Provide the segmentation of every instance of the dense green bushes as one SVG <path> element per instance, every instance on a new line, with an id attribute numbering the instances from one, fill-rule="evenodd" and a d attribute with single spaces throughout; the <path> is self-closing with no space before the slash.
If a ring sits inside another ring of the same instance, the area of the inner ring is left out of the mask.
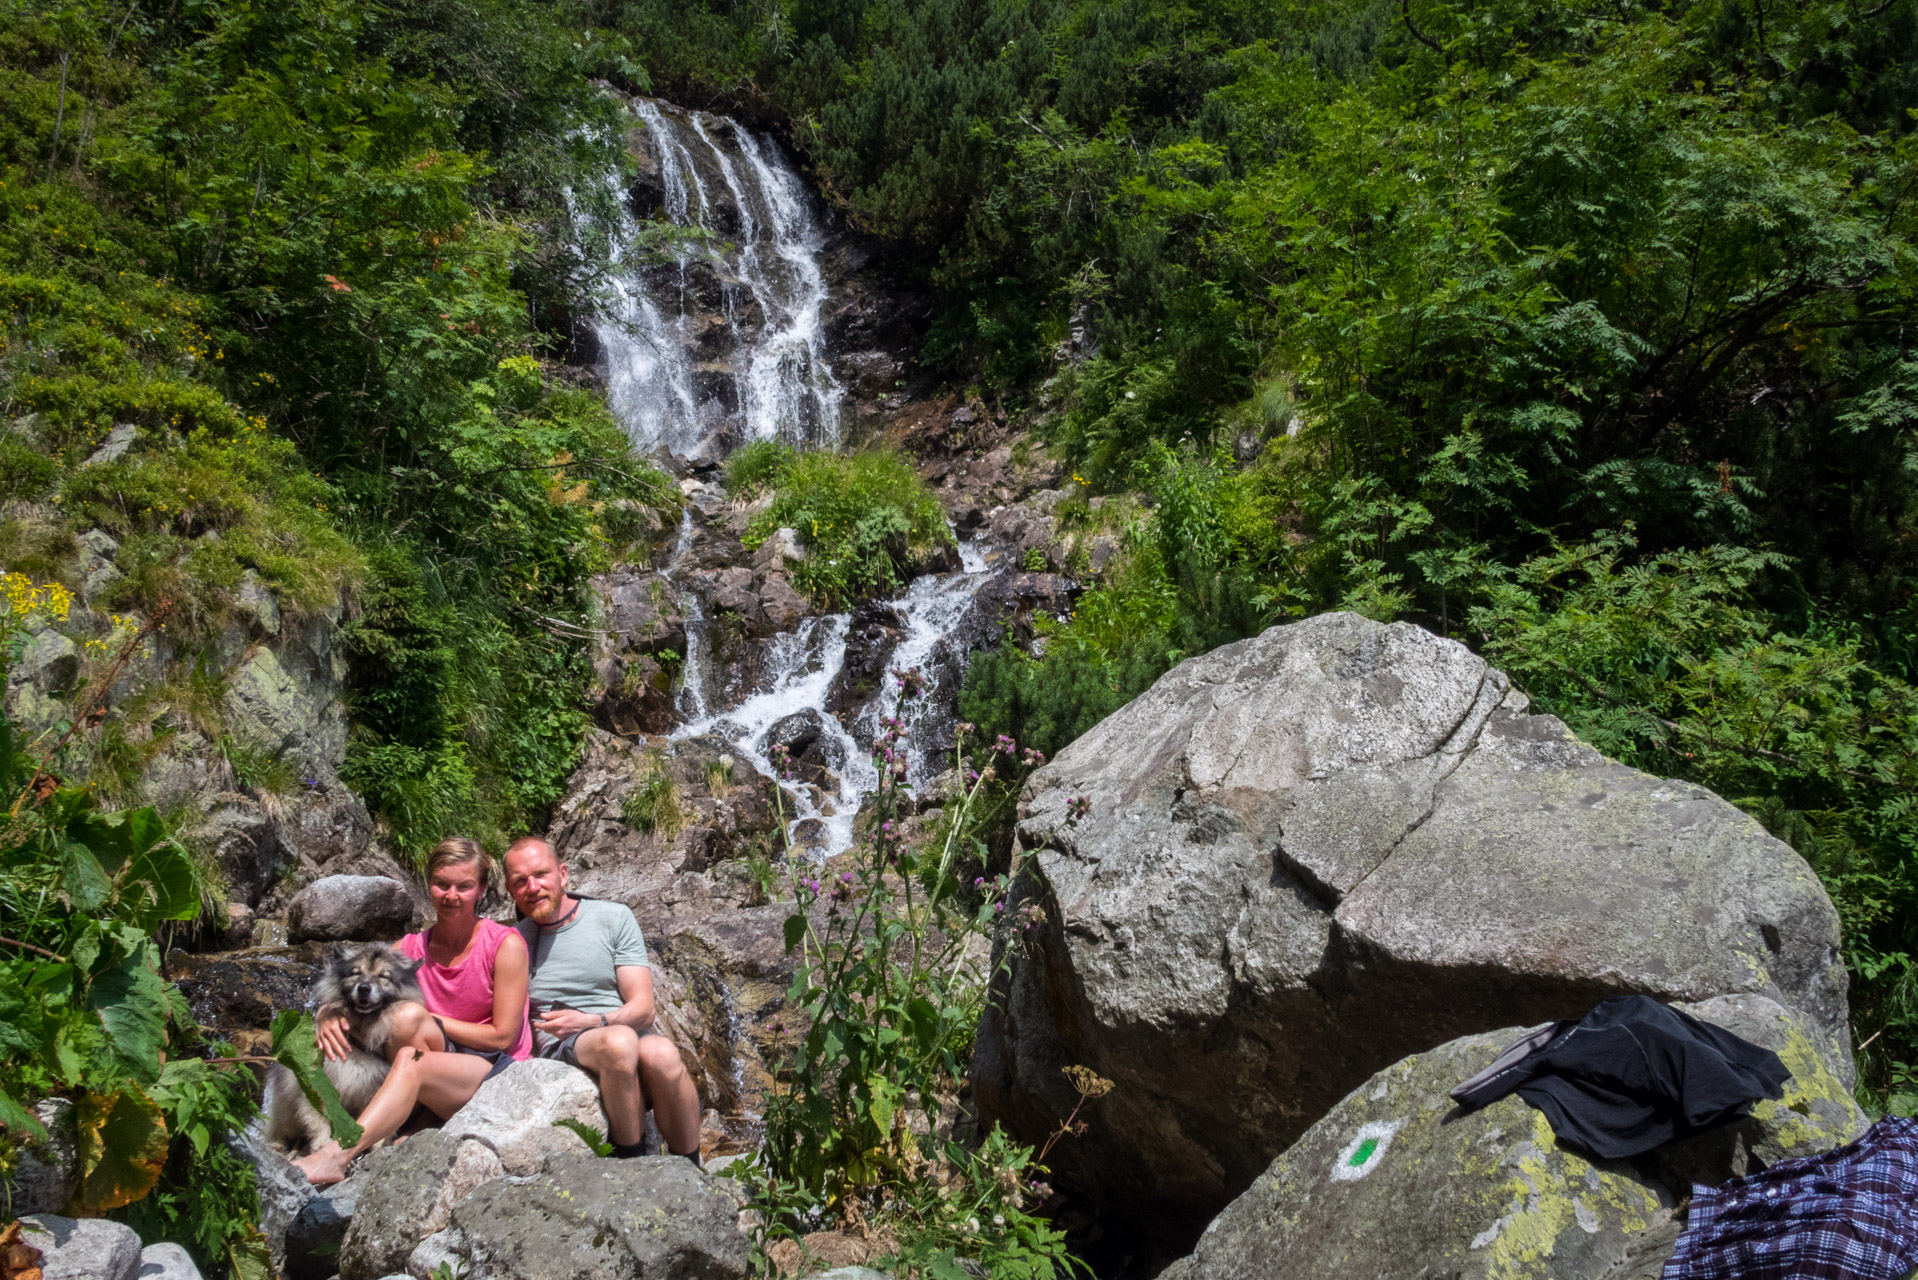
<path id="1" fill-rule="evenodd" d="M 806 555 L 792 571 L 797 587 L 830 608 L 899 590 L 931 553 L 953 544 L 944 511 L 906 459 L 893 452 L 872 449 L 849 455 L 792 451 L 774 442 L 758 442 L 738 451 L 728 463 L 728 485 L 738 494 L 770 493 L 770 502 L 752 516 L 744 541 L 748 549 L 757 548 L 777 529 L 794 528 Z"/>
<path id="2" fill-rule="evenodd" d="M 1486 649 L 1548 706 L 1625 759 L 1702 781 L 1743 804 L 1816 863 L 1844 913 L 1869 1098 L 1909 1097 L 1918 1050 L 1918 878 L 1903 702 L 1914 668 L 1918 393 L 1908 340 L 1918 287 L 1911 120 L 1899 111 L 1918 72 L 1918 2 L 1894 0 L 1865 18 L 1834 0 L 1775 10 L 1732 0 L 1618 6 L 1308 3 L 1257 7 L 920 0 L 899 6 L 711 6 L 653 59 L 655 75 L 779 116 L 853 218 L 919 246 L 918 267 L 942 308 L 925 353 L 1018 405 L 1047 377 L 1043 430 L 1096 491 L 1152 493 L 1158 512 L 1125 534 L 1126 554 L 1033 660 L 1009 651 L 976 659 L 965 702 L 982 727 L 1062 739 L 1183 655 L 1320 608 L 1408 618 Z M 1070 323 L 1097 336 L 1096 356 L 1055 368 L 1046 359 Z M 643 0 L 605 8 L 639 31 L 652 11 Z M 1665 606 L 1712 616 L 1711 624 L 1646 620 Z"/>

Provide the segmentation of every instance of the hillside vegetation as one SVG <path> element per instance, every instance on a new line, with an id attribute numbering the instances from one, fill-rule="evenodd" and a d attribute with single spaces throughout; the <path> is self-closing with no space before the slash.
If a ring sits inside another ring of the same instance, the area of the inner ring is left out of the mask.
<path id="1" fill-rule="evenodd" d="M 588 133 L 614 109 L 586 77 L 621 65 L 616 50 L 579 37 L 564 11 L 510 0 L 365 6 L 322 0 L 288 5 L 12 5 L 0 41 L 0 414 L 11 424 L 0 444 L 0 544 L 9 568 L 78 586 L 75 536 L 98 528 L 116 540 L 123 576 L 99 604 L 143 616 L 171 598 L 168 632 L 190 652 L 218 636 L 250 571 L 292 616 L 345 609 L 353 733 L 344 774 L 407 852 L 455 831 L 497 839 L 525 828 L 554 800 L 577 755 L 584 667 L 576 639 L 587 576 L 615 550 L 659 525 L 647 507 L 678 502 L 661 474 L 636 461 L 598 398 L 551 381 L 538 361 L 528 298 L 550 306 L 587 286 L 593 254 L 574 243 L 563 200 L 572 177 L 615 162 Z M 129 778 L 164 741 L 169 721 L 214 703 L 186 683 L 127 710 L 110 735 L 121 749 L 99 781 Z M 137 433 L 119 461 L 82 465 L 119 424 Z"/>

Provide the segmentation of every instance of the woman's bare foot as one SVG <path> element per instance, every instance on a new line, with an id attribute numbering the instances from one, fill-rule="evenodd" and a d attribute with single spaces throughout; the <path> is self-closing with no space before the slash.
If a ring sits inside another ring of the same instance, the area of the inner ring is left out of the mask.
<path id="1" fill-rule="evenodd" d="M 304 1173 L 312 1185 L 322 1186 L 335 1184 L 345 1180 L 352 1157 L 335 1142 L 291 1162 Z"/>

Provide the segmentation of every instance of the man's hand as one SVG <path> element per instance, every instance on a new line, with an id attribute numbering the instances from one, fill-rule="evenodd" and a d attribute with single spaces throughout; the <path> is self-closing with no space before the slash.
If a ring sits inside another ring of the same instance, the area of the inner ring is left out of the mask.
<path id="1" fill-rule="evenodd" d="M 332 1061 L 342 1061 L 349 1056 L 353 1048 L 347 1033 L 349 1024 L 343 1016 L 322 1017 L 316 1024 L 316 1039 L 325 1059 Z"/>
<path id="2" fill-rule="evenodd" d="M 559 1038 L 598 1028 L 602 1025 L 601 1015 L 569 1009 L 555 1008 L 534 1019 L 533 1026 L 541 1032 Z"/>

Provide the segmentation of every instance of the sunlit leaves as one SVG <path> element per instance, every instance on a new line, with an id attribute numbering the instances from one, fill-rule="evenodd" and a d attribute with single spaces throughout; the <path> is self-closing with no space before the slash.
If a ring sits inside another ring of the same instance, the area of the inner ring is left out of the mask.
<path id="1" fill-rule="evenodd" d="M 158 1178 L 167 1153 L 168 1137 L 165 1121 L 158 1104 L 131 1083 L 113 1093 L 88 1093 L 75 1107 L 82 1177 L 74 1207 L 85 1213 L 96 1214 L 132 1203 L 150 1192 Z"/>

